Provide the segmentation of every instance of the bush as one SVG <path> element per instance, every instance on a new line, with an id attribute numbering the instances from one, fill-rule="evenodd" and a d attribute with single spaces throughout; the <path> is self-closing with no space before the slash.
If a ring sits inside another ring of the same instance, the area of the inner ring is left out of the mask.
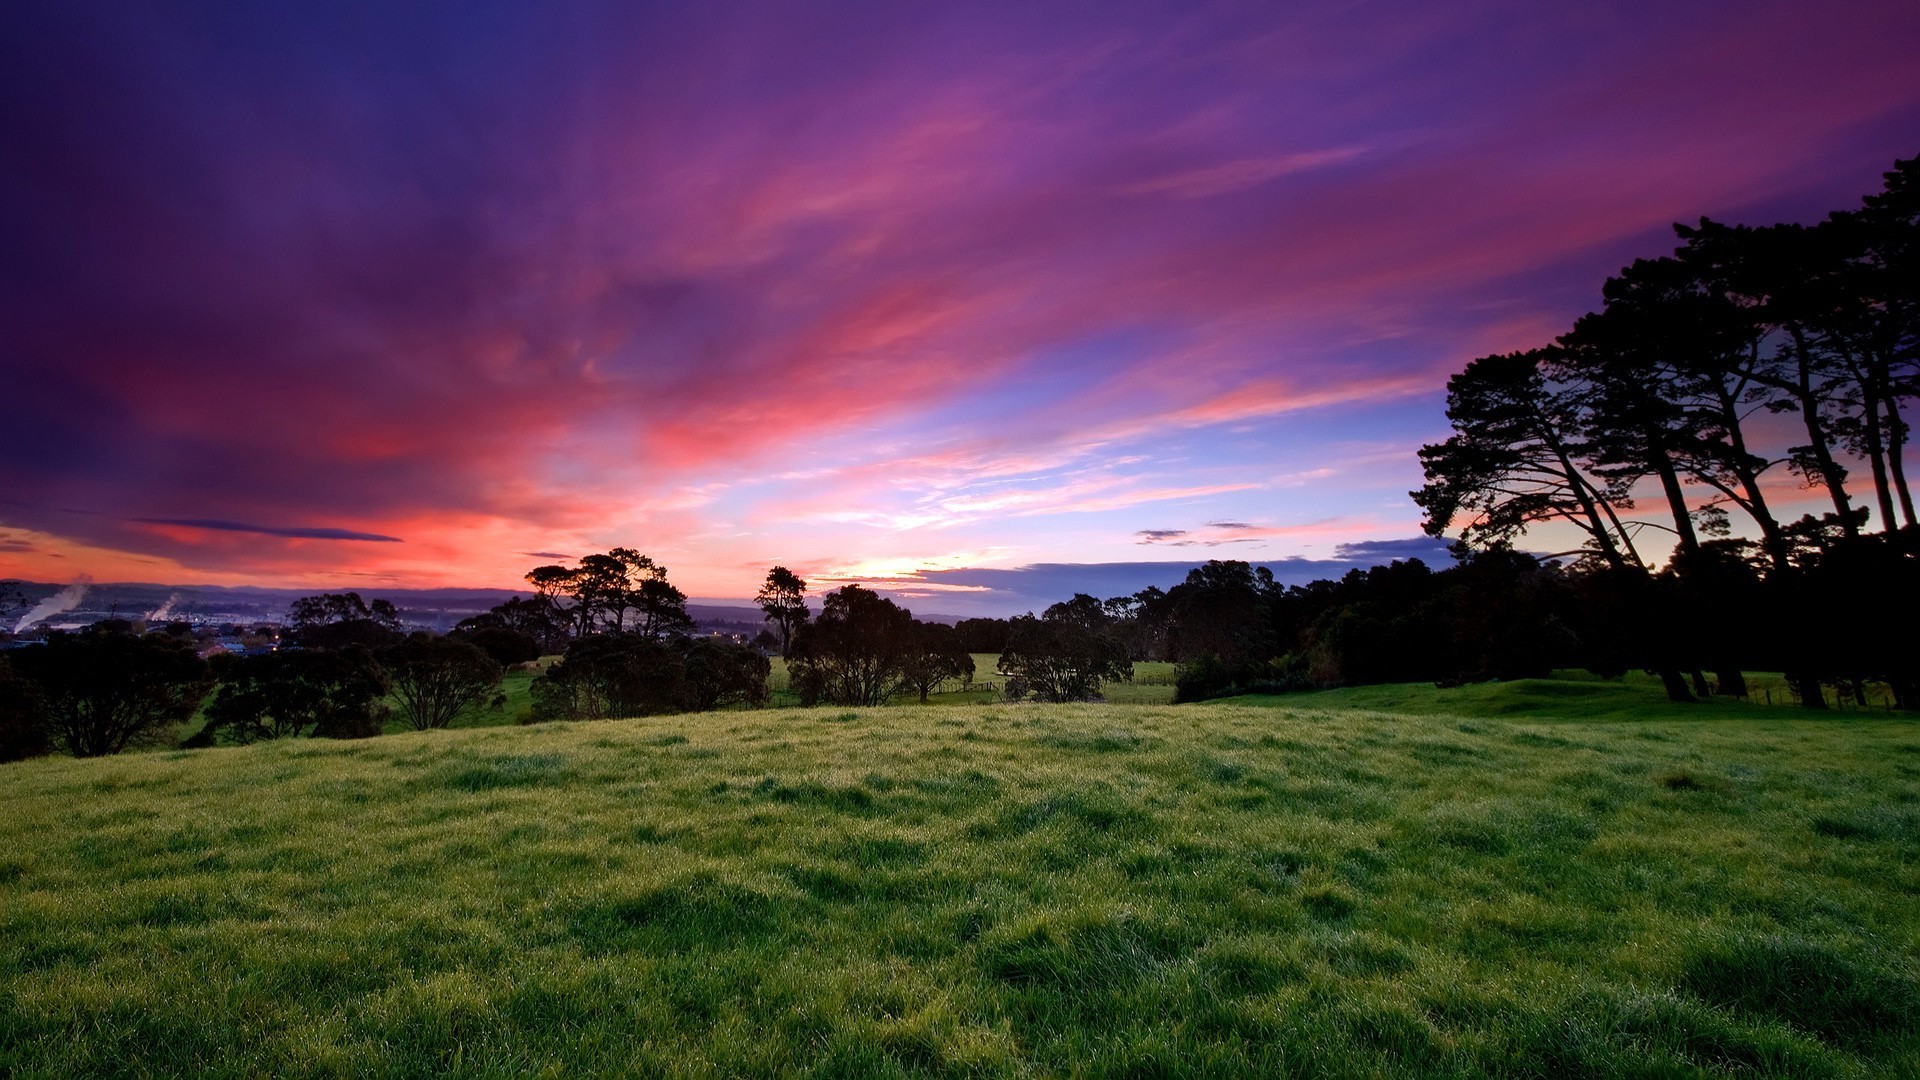
<path id="1" fill-rule="evenodd" d="M 243 743 L 288 736 L 359 738 L 381 734 L 388 711 L 382 700 L 391 686 L 383 669 L 366 648 L 355 646 L 339 650 L 293 649 L 225 660 L 219 665 L 220 685 L 206 709 L 208 724 L 196 738 L 196 745 L 210 742 L 214 733 L 223 730 L 232 740 Z"/>
<path id="2" fill-rule="evenodd" d="M 10 665 L 0 657 L 0 762 L 13 761 L 45 755 L 51 748 L 44 702 L 36 688 L 30 683 L 14 675 Z"/>
<path id="3" fill-rule="evenodd" d="M 734 705 L 760 706 L 767 701 L 770 661 L 755 648 L 712 638 L 661 641 L 642 634 L 602 634 L 578 640 L 531 687 L 533 720 L 590 719 L 639 716 L 719 708 Z"/>
<path id="4" fill-rule="evenodd" d="M 502 667 L 494 658 L 471 642 L 418 633 L 382 654 L 402 715 L 416 731 L 448 727 L 462 710 L 486 697 L 502 680 Z"/>
<path id="5" fill-rule="evenodd" d="M 54 632 L 45 644 L 15 651 L 11 660 L 15 671 L 35 687 L 44 705 L 49 734 L 59 745 L 79 758 L 116 754 L 133 744 L 157 738 L 166 728 L 191 718 L 213 683 L 207 665 L 184 643 L 164 635 L 136 636 L 129 633 L 92 629 L 79 633 Z"/>
<path id="6" fill-rule="evenodd" d="M 1131 680 L 1132 664 L 1123 645 L 1101 631 L 1058 618 L 1036 619 L 1030 615 L 1013 620 L 1013 629 L 1000 662 L 1001 669 L 1022 681 L 1023 687 L 1040 700 L 1051 702 L 1085 701 L 1098 697 L 1103 680 Z"/>

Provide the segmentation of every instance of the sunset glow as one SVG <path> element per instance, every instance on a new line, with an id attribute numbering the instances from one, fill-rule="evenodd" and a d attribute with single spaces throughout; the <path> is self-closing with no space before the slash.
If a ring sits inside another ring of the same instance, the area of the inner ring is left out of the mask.
<path id="1" fill-rule="evenodd" d="M 1846 1 L 1739 4 L 879 5 L 375 5 L 348 15 L 326 5 L 37 5 L 14 13 L 4 53 L 0 361 L 7 468 L 0 475 L 0 577 L 319 587 L 516 586 L 531 565 L 622 545 L 648 552 L 694 597 L 747 597 L 775 562 L 823 585 L 860 581 L 892 588 L 932 612 L 977 593 L 1024 611 L 1019 567 L 1334 557 L 1419 536 L 1417 446 L 1445 435 L 1445 379 L 1476 355 L 1539 345 L 1598 304 L 1599 281 L 1635 256 L 1669 251 L 1674 220 L 1810 221 L 1871 191 L 1892 161 L 1920 150 L 1920 7 Z"/>

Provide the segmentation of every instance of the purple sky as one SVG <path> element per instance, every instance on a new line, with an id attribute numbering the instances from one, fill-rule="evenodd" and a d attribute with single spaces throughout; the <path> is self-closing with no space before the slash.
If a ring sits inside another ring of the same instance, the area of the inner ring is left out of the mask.
<path id="1" fill-rule="evenodd" d="M 1910 3 L 744 4 L 462 4 L 40 4 L 12 12 L 0 49 L 0 419 L 10 447 L 0 477 L 0 575 L 336 587 L 514 585 L 531 565 L 621 545 L 653 553 L 694 596 L 744 597 L 776 561 L 823 585 L 854 579 L 894 586 L 930 612 L 1022 610 L 1059 566 L 1232 558 L 1326 564 L 1418 535 L 1416 446 L 1442 436 L 1444 378 L 1477 355 L 1544 343 L 1597 303 L 1601 279 L 1634 256 L 1667 252 L 1673 220 L 1813 220 L 1879 187 L 1879 173 L 1920 146 L 1920 7 Z"/>

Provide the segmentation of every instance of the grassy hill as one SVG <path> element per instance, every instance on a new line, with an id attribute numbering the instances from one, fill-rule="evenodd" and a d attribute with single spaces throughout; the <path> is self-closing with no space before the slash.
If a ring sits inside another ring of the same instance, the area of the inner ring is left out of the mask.
<path id="1" fill-rule="evenodd" d="M 1743 705 L 1674 714 L 1636 688 L 1542 682 L 1450 691 L 1393 687 L 1181 707 L 984 705 L 750 712 L 445 732 L 0 766 L 0 1074 L 457 1073 L 1105 1075 L 1920 1075 L 1920 725 L 1858 713 L 1819 719 Z"/>

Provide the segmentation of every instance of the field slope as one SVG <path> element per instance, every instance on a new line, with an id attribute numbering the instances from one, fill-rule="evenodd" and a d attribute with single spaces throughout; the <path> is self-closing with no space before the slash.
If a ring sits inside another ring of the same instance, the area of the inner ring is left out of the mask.
<path id="1" fill-rule="evenodd" d="M 1297 697 L 1193 706 L 1003 706 L 776 711 L 423 734 L 0 766 L 0 1073 L 26 1076 L 125 1073 L 823 1075 L 1920 1075 L 1920 726 L 1884 717 L 1617 720 L 1444 711 L 1378 712 Z"/>

